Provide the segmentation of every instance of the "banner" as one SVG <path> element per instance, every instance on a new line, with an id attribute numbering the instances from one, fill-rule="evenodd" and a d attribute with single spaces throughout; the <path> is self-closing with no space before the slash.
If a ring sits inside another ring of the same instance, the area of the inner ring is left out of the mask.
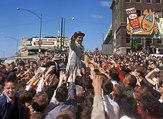
<path id="1" fill-rule="evenodd" d="M 141 32 L 141 28 L 137 14 L 136 9 L 134 8 L 128 8 L 130 9 L 126 9 L 127 17 L 127 19 L 130 25 L 131 29 L 130 28 L 131 32 L 131 33 L 135 33 L 133 34 Z"/>
<path id="2" fill-rule="evenodd" d="M 159 29 L 157 23 L 158 16 L 157 13 L 150 11 L 152 10 L 147 10 L 147 9 L 142 12 L 144 13 L 140 16 L 138 18 L 136 12 L 135 14 L 136 10 L 133 8 L 129 8 L 131 9 L 126 9 L 126 12 L 128 16 L 127 19 L 128 19 L 127 24 L 127 33 L 130 34 L 150 35 L 159 34 Z M 137 28 L 138 30 L 138 31 L 136 30 Z M 140 23 L 137 23 L 138 22 Z"/>

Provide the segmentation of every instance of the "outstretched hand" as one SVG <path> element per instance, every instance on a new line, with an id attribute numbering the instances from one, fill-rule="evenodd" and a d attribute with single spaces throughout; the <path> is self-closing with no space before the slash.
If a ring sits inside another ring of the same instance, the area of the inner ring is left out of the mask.
<path id="1" fill-rule="evenodd" d="M 102 84 L 102 80 L 100 76 L 101 75 L 97 75 L 96 76 L 95 71 L 91 71 L 90 74 L 91 72 L 90 77 L 92 80 L 92 84 L 94 88 L 94 92 L 96 96 L 101 96 L 102 94 L 102 90 L 101 86 Z"/>

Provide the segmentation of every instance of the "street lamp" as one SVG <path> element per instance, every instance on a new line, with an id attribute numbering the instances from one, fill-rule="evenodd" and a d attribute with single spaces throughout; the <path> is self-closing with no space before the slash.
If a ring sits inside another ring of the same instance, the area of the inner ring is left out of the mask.
<path id="1" fill-rule="evenodd" d="M 63 47 L 64 47 L 64 42 L 63 37 L 63 35 L 65 40 L 66 29 L 66 27 L 65 23 L 66 25 L 65 21 L 66 23 L 66 18 L 62 17 L 61 18 L 61 52 Z M 71 17 L 72 20 L 75 20 L 75 17 Z"/>
<path id="2" fill-rule="evenodd" d="M 16 41 L 16 55 L 18 52 L 18 39 L 10 36 L 5 36 L 5 38 L 7 38 L 12 39 Z"/>
<path id="3" fill-rule="evenodd" d="M 38 19 L 39 17 L 40 23 L 40 31 L 38 44 L 39 46 L 38 52 L 39 54 L 39 58 L 41 53 L 41 48 L 42 40 L 41 42 L 42 29 L 42 13 L 40 16 L 34 12 L 30 10 L 27 9 L 17 8 L 17 10 L 23 10 L 31 13 L 37 17 Z"/>

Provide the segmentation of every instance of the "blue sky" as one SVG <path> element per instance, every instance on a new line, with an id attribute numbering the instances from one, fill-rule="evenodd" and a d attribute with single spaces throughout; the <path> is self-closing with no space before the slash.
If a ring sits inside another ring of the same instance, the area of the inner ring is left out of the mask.
<path id="1" fill-rule="evenodd" d="M 22 10 L 18 11 L 16 8 L 28 9 L 38 14 L 38 15 L 42 14 L 43 19 L 42 32 L 42 36 L 56 36 L 58 29 L 60 32 L 61 22 L 61 17 L 64 17 L 66 20 L 66 36 L 70 38 L 75 31 L 81 31 L 85 33 L 84 42 L 85 49 L 93 51 L 97 47 L 101 50 L 102 39 L 108 30 L 112 20 L 112 15 L 110 7 L 112 0 L 0 0 L 0 53 L 0 57 L 6 57 L 14 55 L 16 50 L 16 40 L 9 38 L 5 37 L 12 37 L 19 40 L 18 44 L 21 45 L 21 40 L 23 36 L 29 38 L 35 36 L 39 36 L 39 31 L 40 21 L 37 17 L 30 13 Z M 70 19 L 74 16 L 75 20 Z"/>

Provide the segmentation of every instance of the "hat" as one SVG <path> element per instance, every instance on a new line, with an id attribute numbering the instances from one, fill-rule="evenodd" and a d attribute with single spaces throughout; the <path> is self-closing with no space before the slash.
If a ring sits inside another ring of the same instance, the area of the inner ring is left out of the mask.
<path id="1" fill-rule="evenodd" d="M 57 56 L 56 56 L 51 60 L 54 61 L 62 60 L 64 58 Z"/>
<path id="2" fill-rule="evenodd" d="M 74 33 L 73 37 L 75 38 L 79 36 L 83 36 L 84 38 L 85 34 L 80 31 L 78 31 Z"/>

